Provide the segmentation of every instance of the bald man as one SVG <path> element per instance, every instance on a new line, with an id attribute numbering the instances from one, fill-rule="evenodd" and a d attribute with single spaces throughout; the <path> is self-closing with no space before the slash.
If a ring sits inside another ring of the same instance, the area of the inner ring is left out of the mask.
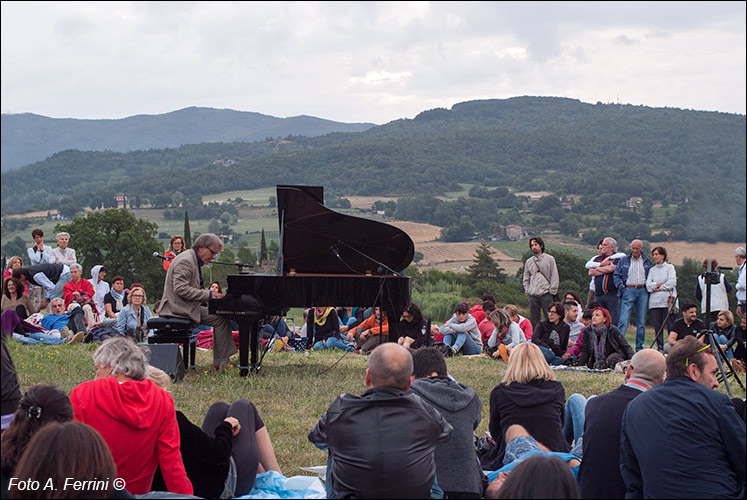
<path id="1" fill-rule="evenodd" d="M 434 455 L 436 444 L 448 440 L 452 432 L 452 426 L 445 421 L 440 414 L 413 392 L 405 392 L 410 387 L 413 364 L 410 352 L 396 343 L 385 343 L 376 347 L 369 357 L 365 380 L 367 390 L 361 395 L 344 394 L 335 399 L 308 435 L 309 441 L 322 450 L 328 450 L 327 479 L 327 498 L 429 498 L 435 478 L 435 462 Z"/>
<path id="2" fill-rule="evenodd" d="M 626 490 L 619 468 L 620 433 L 623 413 L 627 405 L 632 399 L 662 382 L 666 368 L 665 357 L 654 349 L 643 349 L 633 356 L 626 372 L 624 384 L 612 391 L 589 399 L 586 405 L 583 438 L 583 459 L 577 476 L 582 498 L 624 498 Z"/>
<path id="3" fill-rule="evenodd" d="M 645 338 L 645 326 L 648 307 L 648 292 L 646 288 L 646 278 L 652 266 L 650 259 L 642 254 L 643 244 L 641 240 L 636 239 L 631 242 L 630 249 L 630 254 L 620 259 L 616 265 L 613 275 L 614 282 L 620 299 L 620 316 L 617 326 L 624 337 L 630 318 L 632 307 L 636 308 L 636 351 L 643 349 Z"/>

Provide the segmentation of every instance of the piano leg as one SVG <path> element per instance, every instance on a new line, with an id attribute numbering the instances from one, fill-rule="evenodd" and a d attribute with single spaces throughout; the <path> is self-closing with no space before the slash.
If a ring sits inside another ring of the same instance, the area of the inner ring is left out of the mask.
<path id="1" fill-rule="evenodd" d="M 259 371 L 259 367 L 257 363 L 258 357 L 258 319 L 241 318 L 236 320 L 239 326 L 239 368 L 241 377 L 246 377 L 250 371 L 255 373 Z M 249 363 L 249 353 L 251 347 L 251 366 Z"/>

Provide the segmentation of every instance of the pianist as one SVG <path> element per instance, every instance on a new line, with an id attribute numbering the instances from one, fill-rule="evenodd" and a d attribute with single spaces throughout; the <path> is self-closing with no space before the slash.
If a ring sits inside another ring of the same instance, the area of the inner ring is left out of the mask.
<path id="1" fill-rule="evenodd" d="M 191 321 L 193 327 L 202 324 L 214 326 L 213 370 L 220 370 L 230 366 L 230 356 L 237 352 L 233 337 L 229 320 L 221 316 L 209 314 L 207 304 L 208 300 L 222 298 L 225 294 L 204 288 L 204 281 L 201 267 L 215 258 L 223 248 L 223 242 L 213 233 L 204 233 L 196 238 L 190 251 L 184 251 L 173 260 L 167 272 L 159 312 L 159 316 L 187 318 Z"/>

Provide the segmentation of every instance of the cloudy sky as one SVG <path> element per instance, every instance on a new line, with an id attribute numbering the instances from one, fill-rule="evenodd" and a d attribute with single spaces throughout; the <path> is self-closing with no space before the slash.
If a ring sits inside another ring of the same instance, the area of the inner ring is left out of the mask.
<path id="1" fill-rule="evenodd" d="M 421 111 L 469 100 L 533 95 L 570 97 L 586 102 L 617 102 L 656 107 L 671 107 L 745 114 L 746 76 L 746 2 L 201 2 L 2 2 L 2 36 L 1 107 L 4 114 L 30 112 L 58 118 L 119 118 L 140 114 L 159 114 L 191 106 L 235 109 L 283 117 L 309 115 L 338 121 L 384 123 L 400 118 L 412 118 Z"/>

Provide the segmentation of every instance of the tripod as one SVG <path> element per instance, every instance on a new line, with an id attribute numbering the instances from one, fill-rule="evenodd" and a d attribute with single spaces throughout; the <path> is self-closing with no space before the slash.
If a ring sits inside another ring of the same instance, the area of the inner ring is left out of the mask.
<path id="1" fill-rule="evenodd" d="M 710 329 L 711 321 L 711 288 L 712 284 L 718 284 L 720 280 L 720 270 L 729 268 L 718 267 L 716 272 L 711 271 L 711 260 L 707 260 L 707 270 L 703 275 L 706 286 L 706 306 L 703 312 L 705 323 L 709 329 L 701 332 L 701 335 L 706 337 L 706 342 L 711 348 L 715 354 L 720 373 L 720 380 L 724 383 L 729 397 L 733 397 L 728 381 L 728 377 L 733 377 L 745 391 L 744 384 L 736 373 L 719 343 L 716 341 L 714 332 Z M 728 367 L 728 371 L 724 369 L 724 363 Z"/>
<path id="2" fill-rule="evenodd" d="M 663 331 L 665 327 L 668 323 L 668 321 L 671 315 L 676 313 L 677 305 L 676 301 L 674 301 L 671 306 L 667 307 L 667 313 L 663 320 L 661 325 L 657 332 L 655 332 L 654 340 L 652 342 L 649 348 L 651 349 L 656 344 L 658 345 L 658 340 L 662 337 L 662 345 L 664 344 L 662 334 L 663 336 Z"/>

